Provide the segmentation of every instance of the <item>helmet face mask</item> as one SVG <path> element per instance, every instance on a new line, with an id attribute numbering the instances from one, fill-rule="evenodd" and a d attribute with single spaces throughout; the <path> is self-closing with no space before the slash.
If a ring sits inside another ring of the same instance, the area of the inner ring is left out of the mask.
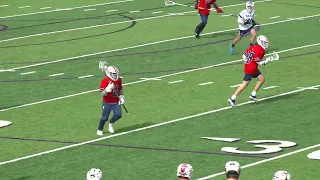
<path id="1" fill-rule="evenodd" d="M 246 4 L 246 9 L 248 13 L 251 13 L 254 9 L 254 3 L 251 1 L 247 1 Z"/>
<path id="2" fill-rule="evenodd" d="M 266 50 L 267 49 L 269 44 L 268 45 L 269 42 L 267 37 L 263 35 L 261 35 L 257 37 L 257 42 L 262 48 Z"/>
<path id="3" fill-rule="evenodd" d="M 113 81 L 117 81 L 119 78 L 119 72 L 117 68 L 113 66 L 108 66 L 106 70 L 105 71 L 106 76 L 113 80 Z"/>

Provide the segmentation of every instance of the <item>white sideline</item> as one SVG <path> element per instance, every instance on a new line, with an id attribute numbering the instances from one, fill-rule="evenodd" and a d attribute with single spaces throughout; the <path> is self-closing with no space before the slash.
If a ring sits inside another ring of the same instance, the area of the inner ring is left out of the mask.
<path id="1" fill-rule="evenodd" d="M 135 0 L 122 0 L 123 1 L 106 2 L 108 3 L 95 4 L 83 6 L 69 8 L 59 9 L 47 11 L 33 12 L 35 13 L 20 14 L 16 15 L 6 16 L 0 17 L 0 19 L 2 19 L 14 17 L 18 17 L 30 15 L 41 14 L 47 13 L 60 11 L 67 10 L 79 9 L 83 8 L 99 6 L 111 4 L 114 4 L 128 2 L 133 1 Z"/>
<path id="2" fill-rule="evenodd" d="M 320 144 L 316 144 L 316 145 L 311 146 L 301 149 L 284 154 L 267 159 L 266 159 L 252 163 L 242 166 L 241 169 L 243 169 L 254 166 L 271 161 L 286 157 L 292 155 L 305 151 L 315 148 L 320 147 Z M 222 175 L 226 174 L 224 173 L 226 172 L 221 172 L 219 173 L 213 174 L 208 176 L 197 179 L 198 180 L 204 180 L 208 179 Z"/>
<path id="3" fill-rule="evenodd" d="M 9 70 L 17 70 L 26 68 L 39 66 L 49 64 L 66 61 L 75 59 L 80 58 L 92 56 L 101 54 L 115 52 L 142 47 L 158 44 L 164 43 L 167 42 L 179 40 L 191 38 L 194 38 L 194 36 L 186 36 L 184 37 L 176 38 L 165 40 L 148 43 L 139 45 L 122 48 L 94 53 L 78 56 L 67 58 L 56 60 L 39 63 L 28 65 L 26 66 L 16 67 Z M 234 28 L 234 29 L 223 30 L 219 31 L 211 32 L 203 34 L 204 35 L 216 34 L 226 32 L 238 30 L 238 28 Z M 283 21 L 278 21 L 270 23 L 262 24 L 260 25 L 262 26 L 266 26 L 270 25 L 284 23 L 284 22 L 295 21 L 293 20 L 281 20 Z M 301 17 L 302 18 L 310 18 L 320 16 L 320 14 L 316 14 L 316 15 Z"/>
<path id="4" fill-rule="evenodd" d="M 180 118 L 161 123 L 137 129 L 119 133 L 107 136 L 92 140 L 66 146 L 46 151 L 26 156 L 14 159 L 7 161 L 0 162 L 0 165 L 3 165 L 23 160 L 39 156 L 46 154 L 76 147 L 103 140 L 132 133 L 161 126 L 172 123 L 182 121 L 184 120 L 202 116 L 205 115 L 214 113 L 226 110 L 233 108 L 234 107 L 228 106 L 221 108 L 193 115 Z M 303 91 L 309 88 L 313 88 L 320 87 L 320 85 L 315 85 L 302 89 L 300 89 L 283 93 L 260 99 L 259 101 L 262 101 L 279 97 L 299 92 Z M 254 103 L 256 102 L 250 101 L 236 105 L 238 106 L 242 106 L 248 104 Z M 263 162 L 269 160 L 270 162 L 270 159 L 266 159 L 268 160 L 263 160 Z"/>
<path id="5" fill-rule="evenodd" d="M 36 102 L 12 107 L 4 109 L 0 109 L 0 112 L 11 110 L 38 104 L 49 102 L 53 101 L 67 98 L 81 95 L 86 94 L 93 92 L 99 91 L 99 89 L 95 89 L 93 90 L 87 91 L 59 97 L 51 99 L 44 100 Z M 188 70 L 164 75 L 157 77 L 152 77 L 155 78 L 159 79 L 163 78 L 173 76 L 190 72 L 196 71 L 217 67 L 234 63 L 241 62 L 244 60 L 242 59 L 238 59 L 240 60 L 228 61 L 230 62 L 221 63 L 213 65 Z M 284 50 L 277 52 L 280 53 L 287 52 L 299 49 L 320 45 L 320 43 L 315 43 L 317 44 L 313 44 L 297 47 Z M 128 85 L 135 84 L 143 82 L 148 81 L 147 79 L 143 79 L 143 80 L 134 81 L 132 82 L 122 84 L 125 86 Z M 8 71 L 14 71 L 14 69 L 10 69 L 12 70 L 5 70 Z M 266 55 L 270 55 L 273 53 L 268 53 L 270 54 L 266 54 Z"/>
<path id="6" fill-rule="evenodd" d="M 55 34 L 65 32 L 75 31 L 79 30 L 95 28 L 100 27 L 115 25 L 126 23 L 141 21 L 142 21 L 161 18 L 173 16 L 186 13 L 193 13 L 197 11 L 192 10 L 194 11 L 190 11 L 178 13 L 170 13 L 166 15 L 156 16 L 149 17 L 131 20 L 122 21 L 110 23 L 103 24 L 90 26 L 83 27 L 77 28 L 68 29 L 56 31 L 47 32 L 43 33 L 36 34 L 24 36 L 13 38 L 2 40 L 0 42 L 5 42 L 22 39 L 28 38 L 41 36 L 46 35 Z M 243 3 L 241 4 L 225 6 L 226 7 L 230 7 L 234 6 L 243 5 Z M 130 11 L 130 13 L 136 13 L 141 11 L 139 10 L 135 10 L 137 11 Z M 259 2 L 265 2 L 266 0 L 262 1 Z M 70 9 L 69 9 L 67 10 L 72 10 Z M 255 3 L 257 3 L 256 1 Z"/>

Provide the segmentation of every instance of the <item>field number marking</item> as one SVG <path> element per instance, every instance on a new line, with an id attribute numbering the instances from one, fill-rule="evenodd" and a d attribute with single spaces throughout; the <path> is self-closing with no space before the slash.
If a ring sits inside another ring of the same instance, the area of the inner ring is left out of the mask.
<path id="1" fill-rule="evenodd" d="M 318 151 L 315 151 L 311 153 L 310 153 L 306 156 L 310 159 L 316 160 L 320 160 L 320 150 L 316 150 Z"/>

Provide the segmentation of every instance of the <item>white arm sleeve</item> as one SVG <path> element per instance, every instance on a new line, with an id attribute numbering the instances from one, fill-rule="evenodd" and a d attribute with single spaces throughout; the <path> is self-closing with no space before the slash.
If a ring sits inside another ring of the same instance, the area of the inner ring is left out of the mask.
<path id="1" fill-rule="evenodd" d="M 242 12 L 240 12 L 238 16 L 238 23 L 244 24 L 244 23 L 245 19 L 244 21 L 245 14 Z"/>

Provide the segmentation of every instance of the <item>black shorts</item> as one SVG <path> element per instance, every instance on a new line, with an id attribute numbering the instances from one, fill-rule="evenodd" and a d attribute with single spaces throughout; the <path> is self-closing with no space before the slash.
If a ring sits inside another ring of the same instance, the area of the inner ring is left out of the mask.
<path id="1" fill-rule="evenodd" d="M 247 74 L 245 73 L 243 80 L 246 81 L 251 81 L 252 78 L 256 78 L 262 74 L 259 69 L 258 71 L 255 75 Z"/>

